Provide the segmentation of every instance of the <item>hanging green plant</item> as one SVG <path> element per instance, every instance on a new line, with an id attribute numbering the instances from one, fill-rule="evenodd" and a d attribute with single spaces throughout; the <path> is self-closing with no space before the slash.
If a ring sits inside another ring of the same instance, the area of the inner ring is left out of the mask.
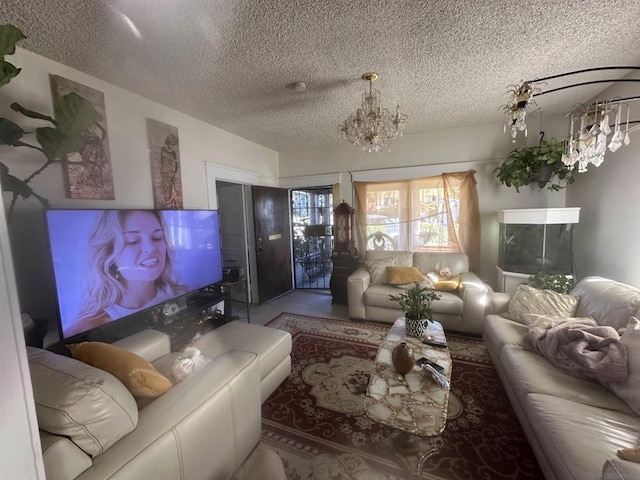
<path id="1" fill-rule="evenodd" d="M 540 141 L 537 146 L 515 148 L 510 152 L 506 160 L 497 168 L 493 172 L 501 183 L 508 187 L 514 187 L 518 193 L 521 186 L 532 185 L 554 191 L 558 191 L 575 181 L 575 171 L 566 166 L 562 161 L 563 143 L 555 140 L 548 141 L 544 140 L 542 132 Z"/>
<path id="2" fill-rule="evenodd" d="M 49 205 L 47 199 L 35 193 L 29 184 L 32 179 L 54 163 L 68 164 L 67 155 L 83 149 L 87 141 L 81 134 L 93 123 L 100 120 L 100 115 L 90 102 L 74 93 L 60 97 L 55 103 L 53 117 L 27 109 L 15 102 L 10 105 L 11 109 L 27 117 L 45 121 L 52 125 L 35 129 L 35 138 L 39 146 L 24 140 L 25 135 L 32 133 L 22 129 L 19 125 L 6 118 L 0 118 L 0 145 L 7 145 L 15 147 L 24 147 L 40 151 L 45 157 L 44 163 L 30 175 L 23 179 L 10 174 L 8 166 L 0 161 L 0 182 L 3 191 L 13 194 L 7 217 L 10 218 L 18 196 L 24 199 L 32 197 L 38 200 L 45 208 Z M 27 37 L 14 25 L 0 25 L 0 86 L 6 85 L 19 74 L 21 70 L 4 60 L 5 55 L 14 54 L 17 42 Z M 83 162 L 73 162 L 74 166 Z"/>

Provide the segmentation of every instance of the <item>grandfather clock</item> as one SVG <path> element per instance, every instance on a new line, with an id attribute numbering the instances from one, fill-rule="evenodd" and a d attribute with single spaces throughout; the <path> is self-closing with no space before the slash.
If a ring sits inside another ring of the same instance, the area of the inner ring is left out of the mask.
<path id="1" fill-rule="evenodd" d="M 359 266 L 359 260 L 353 239 L 353 217 L 354 209 L 350 207 L 347 203 L 343 202 L 334 209 L 333 239 L 334 245 L 332 254 L 333 268 L 330 284 L 330 288 L 332 296 L 332 303 L 343 304 L 347 304 L 347 278 Z"/>

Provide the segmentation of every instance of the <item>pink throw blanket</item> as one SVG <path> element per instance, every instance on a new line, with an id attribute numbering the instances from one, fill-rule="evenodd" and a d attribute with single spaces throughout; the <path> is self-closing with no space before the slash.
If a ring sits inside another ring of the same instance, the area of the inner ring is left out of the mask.
<path id="1" fill-rule="evenodd" d="M 542 326 L 534 324 L 529 326 L 529 330 L 522 342 L 525 349 L 537 352 L 563 371 L 578 378 L 595 379 L 605 385 L 611 382 L 625 381 L 627 377 L 627 354 L 625 346 L 621 343 L 619 335 L 613 327 L 599 325 L 592 319 L 582 318 L 578 319 L 559 319 Z"/>

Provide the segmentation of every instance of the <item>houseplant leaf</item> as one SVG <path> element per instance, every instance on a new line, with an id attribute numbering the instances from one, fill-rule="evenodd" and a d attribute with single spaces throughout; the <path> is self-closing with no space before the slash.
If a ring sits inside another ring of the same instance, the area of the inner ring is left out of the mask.
<path id="1" fill-rule="evenodd" d="M 93 122 L 98 121 L 101 117 L 90 102 L 75 93 L 70 93 L 59 98 L 54 107 L 54 115 L 57 121 L 57 127 L 60 131 L 69 135 L 79 135 L 90 126 Z"/>
<path id="2" fill-rule="evenodd" d="M 12 79 L 18 75 L 21 70 L 8 62 L 4 61 L 4 56 L 14 54 L 16 45 L 17 42 L 25 38 L 24 34 L 16 27 L 12 25 L 0 25 L 0 87 L 9 83 Z"/>
<path id="3" fill-rule="evenodd" d="M 15 54 L 15 49 L 17 42 L 21 40 L 26 38 L 26 37 L 21 30 L 14 26 L 9 24 L 4 25 L 0 25 L 0 56 Z"/>
<path id="4" fill-rule="evenodd" d="M 48 127 L 36 128 L 36 137 L 42 148 L 45 155 L 49 160 L 64 160 L 67 154 L 78 151 L 85 145 L 85 139 L 79 134 L 73 135 L 69 135 L 59 129 Z"/>
<path id="5" fill-rule="evenodd" d="M 18 75 L 21 69 L 17 68 L 12 64 L 3 60 L 0 63 L 0 87 L 9 83 L 14 77 Z"/>
<path id="6" fill-rule="evenodd" d="M 25 132 L 23 129 L 13 122 L 5 118 L 0 118 L 0 145 L 11 145 L 16 146 L 16 142 L 17 142 L 21 139 Z"/>
<path id="7" fill-rule="evenodd" d="M 55 125 L 57 122 L 51 117 L 32 110 L 26 109 L 16 102 L 15 102 L 10 105 L 11 109 L 31 118 L 40 119 L 48 121 Z"/>

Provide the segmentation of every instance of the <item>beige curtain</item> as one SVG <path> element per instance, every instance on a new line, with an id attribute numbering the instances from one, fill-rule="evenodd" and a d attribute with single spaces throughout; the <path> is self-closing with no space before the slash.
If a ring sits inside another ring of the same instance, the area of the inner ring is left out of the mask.
<path id="1" fill-rule="evenodd" d="M 469 258 L 470 268 L 477 270 L 479 266 L 480 242 L 480 225 L 478 197 L 474 170 L 465 172 L 445 173 L 438 176 L 395 182 L 353 182 L 356 196 L 356 240 L 360 253 L 366 251 L 368 232 L 377 228 L 397 238 L 397 250 L 445 251 L 465 252 Z"/>

